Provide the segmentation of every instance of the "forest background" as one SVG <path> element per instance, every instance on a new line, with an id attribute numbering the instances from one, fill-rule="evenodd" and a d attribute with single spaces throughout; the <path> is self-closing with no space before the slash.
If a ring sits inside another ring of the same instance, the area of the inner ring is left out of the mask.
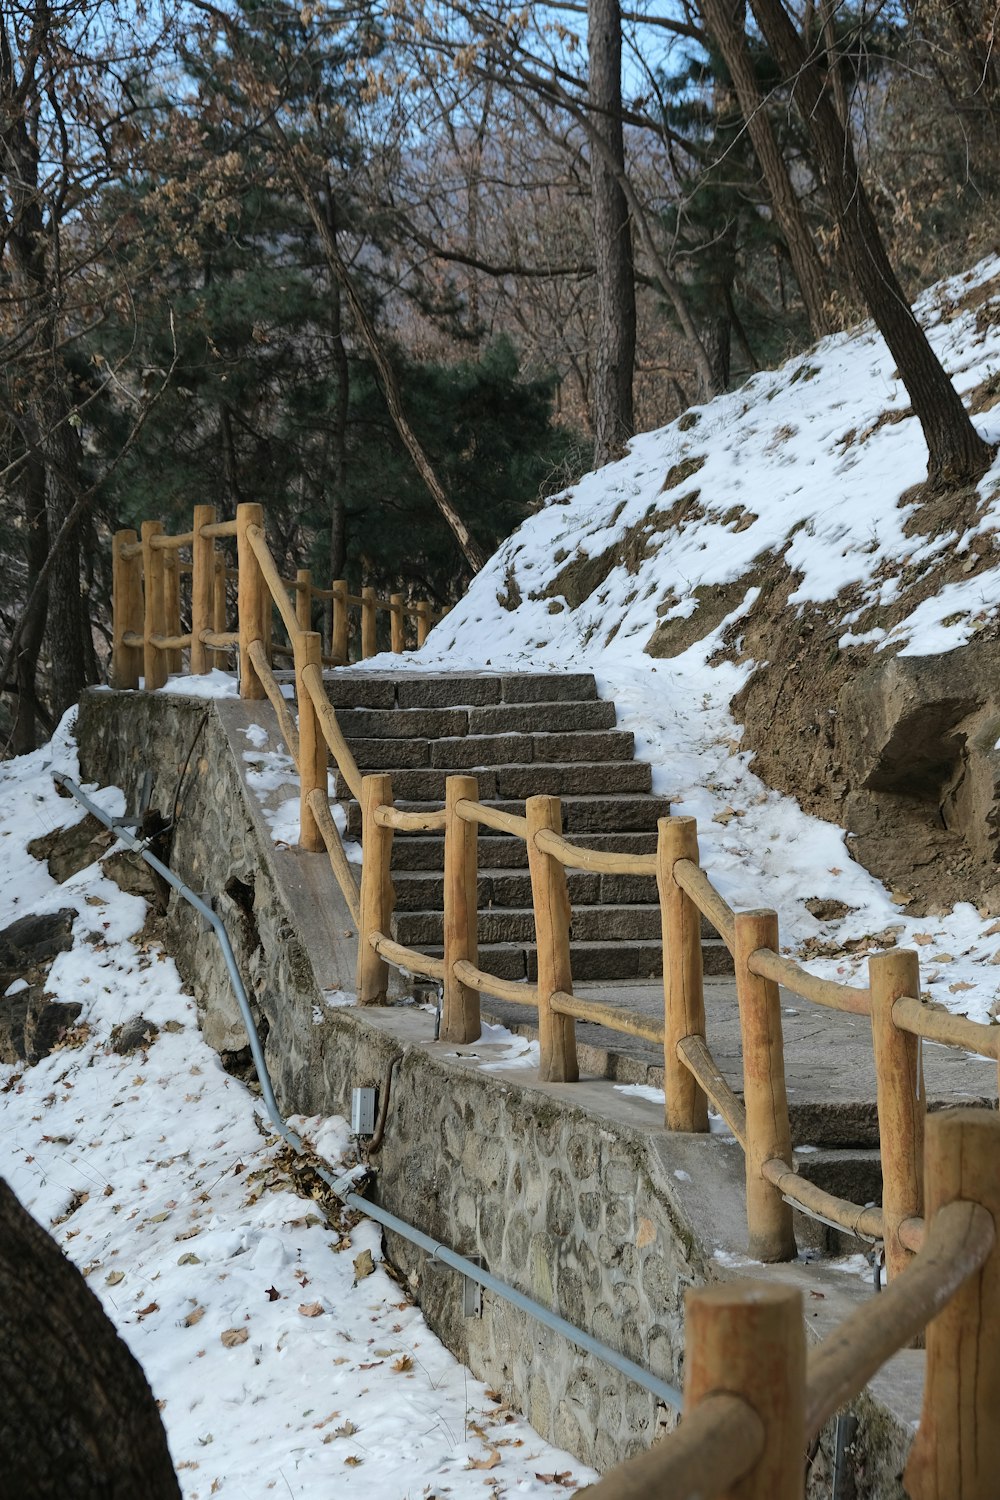
<path id="1" fill-rule="evenodd" d="M 989 0 L 706 0 L 570 1 L 522 6 L 428 0 L 328 3 L 78 0 L 3 2 L 0 28 L 0 752 L 19 753 L 44 738 L 87 683 L 102 680 L 110 635 L 110 534 L 149 517 L 186 531 L 194 503 L 262 502 L 282 569 L 429 596 L 444 606 L 524 516 L 586 470 L 614 459 L 634 432 L 657 426 L 820 337 L 870 314 L 886 337 L 928 442 L 928 483 L 958 492 L 986 469 L 988 455 L 908 311 L 915 290 L 995 246 L 1000 80 Z"/>

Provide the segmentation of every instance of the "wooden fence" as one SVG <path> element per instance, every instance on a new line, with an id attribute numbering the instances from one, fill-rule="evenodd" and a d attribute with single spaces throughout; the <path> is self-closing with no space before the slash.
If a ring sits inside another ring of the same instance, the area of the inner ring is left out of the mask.
<path id="1" fill-rule="evenodd" d="M 357 995 L 361 1006 L 385 1003 L 390 965 L 443 986 L 441 1040 L 466 1044 L 479 1038 L 481 994 L 530 1007 L 537 1013 L 542 1081 L 572 1083 L 578 1079 L 574 1023 L 580 1019 L 643 1038 L 663 1049 L 666 1129 L 704 1133 L 711 1103 L 744 1151 L 749 1255 L 767 1263 L 794 1258 L 793 1207 L 869 1241 L 884 1241 L 891 1300 L 881 1299 L 862 1321 L 880 1330 L 854 1352 L 810 1361 L 808 1390 L 799 1378 L 801 1317 L 789 1295 L 708 1291 L 693 1293 L 689 1314 L 699 1350 L 726 1347 L 725 1380 L 739 1360 L 728 1345 L 749 1340 L 743 1379 L 754 1387 L 760 1340 L 791 1369 L 769 1412 L 750 1420 L 736 1398 L 716 1396 L 724 1372 L 710 1353 L 689 1366 L 689 1400 L 699 1410 L 670 1447 L 678 1457 L 684 1484 L 657 1480 L 664 1495 L 734 1494 L 739 1474 L 777 1474 L 779 1466 L 758 1456 L 812 1433 L 933 1315 L 943 1329 L 940 1362 L 952 1369 L 952 1343 L 961 1342 L 962 1369 L 974 1369 L 964 1342 L 987 1255 L 991 1291 L 1000 1274 L 979 1208 L 968 1219 L 966 1240 L 953 1199 L 999 1211 L 998 1181 L 996 1120 L 985 1112 L 954 1116 L 961 1128 L 936 1122 L 925 1203 L 925 1100 L 920 1049 L 921 1038 L 998 1059 L 1000 1032 L 922 1002 L 917 954 L 894 950 L 869 959 L 867 988 L 821 979 L 780 951 L 777 914 L 771 910 L 733 911 L 701 867 L 695 819 L 660 818 L 656 853 L 635 856 L 594 849 L 563 837 L 558 797 L 530 796 L 520 817 L 480 802 L 475 776 L 448 777 L 444 807 L 412 811 L 396 808 L 389 774 L 361 776 L 325 691 L 321 635 L 308 629 L 298 585 L 283 580 L 267 546 L 259 507 L 245 505 L 234 522 L 217 523 L 199 506 L 193 533 L 154 544 L 155 522 L 116 537 L 115 681 L 135 685 L 138 663 L 118 675 L 119 653 L 144 651 L 146 683 L 153 687 L 168 655 L 199 643 L 208 650 L 239 648 L 241 695 L 270 700 L 300 775 L 301 847 L 326 852 L 358 928 Z M 794 1166 L 785 1078 L 779 984 L 808 1002 L 871 1018 L 883 1176 L 882 1208 L 849 1203 L 802 1178 Z M 662 1020 L 573 994 L 567 870 L 656 877 L 661 912 L 664 1008 Z M 534 983 L 501 979 L 478 966 L 477 845 L 480 826 L 525 840 L 534 914 L 538 977 Z M 393 838 L 432 831 L 443 833 L 444 955 L 429 955 L 391 939 Z M 740 1101 L 714 1061 L 706 1036 L 701 937 L 704 916 L 733 955 L 743 1059 L 743 1097 Z M 327 788 L 328 751 L 361 808 L 363 861 L 359 890 L 331 813 Z M 181 636 L 163 561 L 172 548 L 192 544 L 192 632 Z M 235 534 L 238 546 L 238 632 L 224 632 L 214 537 Z M 269 645 L 273 607 L 287 631 L 294 668 L 298 727 L 271 668 Z M 910 1492 L 924 1500 L 996 1495 L 995 1465 L 990 1489 L 925 1487 Z M 799 1495 L 788 1477 L 737 1490 L 741 1497 Z M 126 565 L 140 554 L 145 582 L 144 627 L 138 630 L 141 597 Z M 711 1428 L 718 1455 L 706 1458 L 695 1438 Z M 969 1181 L 959 1143 L 968 1140 L 978 1166 Z M 602 1489 L 601 1495 L 653 1495 L 653 1488 Z M 978 1365 L 967 1386 L 978 1392 L 984 1378 Z"/>
<path id="2" fill-rule="evenodd" d="M 113 635 L 111 681 L 118 688 L 136 688 L 141 676 L 150 690 L 164 686 L 169 674 L 183 671 L 183 652 L 189 652 L 189 672 L 198 675 L 208 672 L 212 655 L 241 651 L 241 666 L 247 666 L 245 645 L 238 630 L 226 630 L 232 584 L 237 586 L 239 618 L 249 627 L 248 598 L 239 595 L 239 580 L 260 566 L 249 535 L 257 529 L 263 538 L 263 512 L 258 505 L 241 505 L 235 520 L 219 521 L 213 505 L 195 505 L 191 531 L 168 536 L 160 522 L 143 521 L 139 538 L 133 530 L 120 530 L 113 537 Z M 310 570 L 299 570 L 294 580 L 282 580 L 268 550 L 268 562 L 273 584 L 287 604 L 293 598 L 292 612 L 299 630 L 311 630 L 315 602 L 329 607 L 329 638 L 322 662 L 328 665 L 347 665 L 353 634 L 361 660 L 378 654 L 378 614 L 389 615 L 389 650 L 403 652 L 408 636 L 420 648 L 436 618 L 427 599 L 408 602 L 401 592 L 383 600 L 372 586 L 352 595 L 345 580 L 335 580 L 328 590 L 315 586 Z M 271 640 L 271 609 L 262 598 L 261 636 L 269 656 L 292 656 L 292 646 Z M 238 566 L 230 568 L 217 542 L 235 542 Z M 184 585 L 189 579 L 189 631 L 182 631 Z"/>

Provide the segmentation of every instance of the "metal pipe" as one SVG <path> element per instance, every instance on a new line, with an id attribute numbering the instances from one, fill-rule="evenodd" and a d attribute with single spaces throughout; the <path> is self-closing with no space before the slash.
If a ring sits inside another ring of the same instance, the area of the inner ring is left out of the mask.
<path id="1" fill-rule="evenodd" d="M 681 1391 L 493 1275 L 480 1266 L 385 1209 L 351 1190 L 352 1173 L 337 1175 L 320 1165 L 316 1172 L 342 1202 L 428 1253 L 431 1257 L 512 1304 L 543 1325 L 615 1369 L 677 1411 L 683 1407 Z M 112 830 L 204 918 L 218 939 L 242 1017 L 268 1114 L 278 1134 L 300 1154 L 308 1154 L 304 1142 L 286 1123 L 278 1107 L 250 1005 L 225 926 L 213 909 L 128 830 L 120 827 L 64 773 L 53 771 L 53 779 L 104 825 Z"/>

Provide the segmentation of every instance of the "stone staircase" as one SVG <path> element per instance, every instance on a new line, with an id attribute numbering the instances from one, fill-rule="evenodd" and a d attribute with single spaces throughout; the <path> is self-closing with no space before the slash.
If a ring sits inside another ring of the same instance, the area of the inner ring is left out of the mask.
<path id="1" fill-rule="evenodd" d="M 327 674 L 327 690 L 361 772 L 389 772 L 397 805 L 410 810 L 442 805 L 447 775 L 460 772 L 478 777 L 480 800 L 506 812 L 523 813 L 525 796 L 543 793 L 561 796 L 564 834 L 596 849 L 649 853 L 656 847 L 656 820 L 670 811 L 667 800 L 651 794 L 651 767 L 633 758 L 633 735 L 616 729 L 615 704 L 600 700 L 590 673 L 461 674 L 375 673 L 359 671 Z M 660 915 L 654 879 L 570 871 L 573 975 L 578 980 L 638 980 L 661 974 Z M 482 828 L 479 839 L 479 935 L 481 967 L 507 979 L 535 978 L 534 929 L 525 843 L 520 839 Z M 392 935 L 400 942 L 437 956 L 442 952 L 442 835 L 397 834 L 392 855 L 396 903 Z M 706 974 L 731 973 L 730 955 L 710 928 L 702 936 Z M 347 809 L 349 837 L 360 835 L 360 810 L 339 774 L 336 793 Z"/>

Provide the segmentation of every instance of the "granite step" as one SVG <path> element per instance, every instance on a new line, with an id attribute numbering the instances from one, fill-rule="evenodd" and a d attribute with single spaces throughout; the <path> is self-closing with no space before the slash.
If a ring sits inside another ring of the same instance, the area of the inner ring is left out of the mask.
<path id="1" fill-rule="evenodd" d="M 577 732 L 456 736 L 434 739 L 399 740 L 386 737 L 347 738 L 358 767 L 365 771 L 388 771 L 434 767 L 465 774 L 474 773 L 477 768 L 516 765 L 631 761 L 635 742 L 632 733 L 618 730 L 582 731 Z"/>
<path id="2" fill-rule="evenodd" d="M 412 871 L 436 872 L 440 876 L 443 866 L 443 834 L 397 834 L 394 840 L 392 860 L 394 874 Z M 514 836 L 482 831 L 478 841 L 479 864 L 485 870 L 527 870 L 527 851 L 524 841 Z M 579 841 L 596 850 L 638 855 L 656 852 L 657 834 L 649 832 L 610 833 L 596 832 L 579 836 Z M 646 877 L 605 877 L 604 880 L 636 880 L 646 884 Z M 655 883 L 649 881 L 651 892 L 655 891 Z"/>
<path id="3" fill-rule="evenodd" d="M 651 788 L 651 769 L 643 762 L 627 761 L 547 765 L 502 765 L 481 769 L 477 774 L 479 800 L 486 802 L 507 798 L 521 799 L 534 795 L 572 796 L 650 792 Z M 443 803 L 445 796 L 447 779 L 456 769 L 427 768 L 423 769 L 400 769 L 391 773 L 393 794 L 396 799 Z M 336 796 L 343 801 L 350 796 L 350 788 L 339 770 L 336 777 Z"/>

